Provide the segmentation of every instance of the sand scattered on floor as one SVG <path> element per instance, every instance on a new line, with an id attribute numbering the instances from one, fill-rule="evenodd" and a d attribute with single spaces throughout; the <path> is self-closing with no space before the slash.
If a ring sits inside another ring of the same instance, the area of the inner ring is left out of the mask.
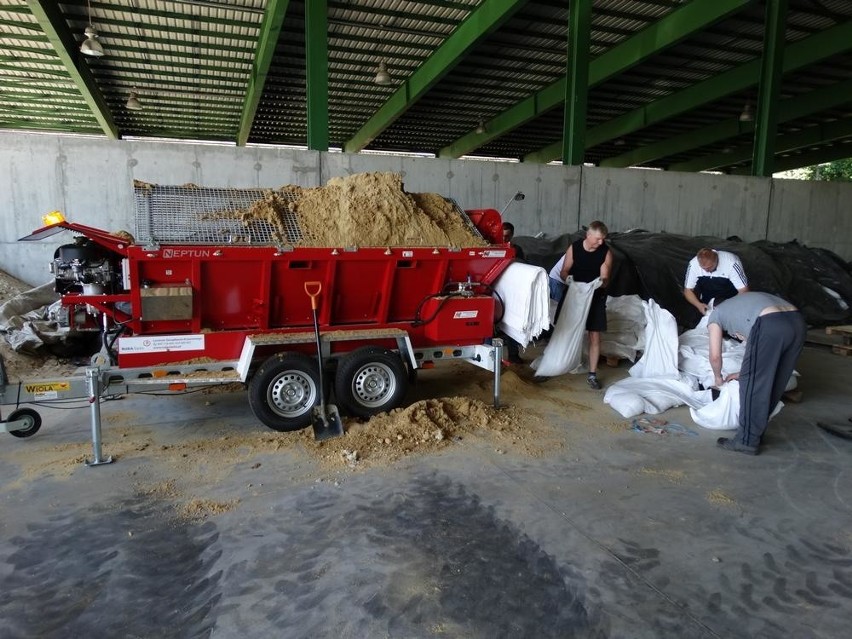
<path id="1" fill-rule="evenodd" d="M 660 477 L 675 483 L 680 483 L 686 479 L 686 474 L 682 471 L 674 470 L 658 469 L 643 467 L 639 471 L 640 474 Z"/>
<path id="2" fill-rule="evenodd" d="M 230 511 L 237 507 L 239 500 L 232 500 L 224 502 L 198 498 L 194 498 L 187 502 L 180 505 L 178 512 L 179 517 L 185 521 L 192 523 L 196 523 L 203 521 L 212 516 L 219 515 Z"/>
<path id="3" fill-rule="evenodd" d="M 717 489 L 708 492 L 706 497 L 709 502 L 720 505 L 730 506 L 734 506 L 738 503 L 734 499 L 722 491 Z"/>

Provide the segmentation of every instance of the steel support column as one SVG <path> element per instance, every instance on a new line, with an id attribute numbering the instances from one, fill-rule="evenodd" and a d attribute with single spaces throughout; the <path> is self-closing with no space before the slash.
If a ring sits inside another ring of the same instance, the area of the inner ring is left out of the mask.
<path id="1" fill-rule="evenodd" d="M 306 71 L 307 101 L 307 141 L 309 150 L 327 151 L 329 146 L 328 97 L 328 33 L 327 0 L 312 0 L 305 4 Z"/>
<path id="2" fill-rule="evenodd" d="M 782 79 L 787 12 L 789 0 L 767 0 L 766 4 L 764 46 L 762 59 L 752 165 L 754 175 L 768 177 L 773 173 L 774 143 L 777 132 L 777 102 L 779 98 Z"/>
<path id="3" fill-rule="evenodd" d="M 589 73 L 591 14 L 591 0 L 572 0 L 570 4 L 568 32 L 569 36 L 566 70 L 566 83 L 563 131 L 563 165 L 582 165 L 585 153 L 585 136 Z"/>

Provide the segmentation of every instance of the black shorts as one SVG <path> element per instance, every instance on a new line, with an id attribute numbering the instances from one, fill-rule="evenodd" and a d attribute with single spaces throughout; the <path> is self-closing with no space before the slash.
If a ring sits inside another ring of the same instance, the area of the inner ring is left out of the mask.
<path id="1" fill-rule="evenodd" d="M 594 291 L 589 312 L 586 323 L 586 330 L 597 332 L 605 332 L 607 329 L 606 304 L 606 299 L 607 295 L 605 290 L 600 288 Z"/>

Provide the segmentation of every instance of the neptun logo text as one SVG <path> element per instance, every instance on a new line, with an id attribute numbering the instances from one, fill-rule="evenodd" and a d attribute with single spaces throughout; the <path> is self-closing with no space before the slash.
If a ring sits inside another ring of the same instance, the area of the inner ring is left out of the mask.
<path id="1" fill-rule="evenodd" d="M 163 250 L 162 256 L 165 258 L 200 258 L 209 257 L 212 252 L 208 249 L 170 249 L 168 248 Z"/>

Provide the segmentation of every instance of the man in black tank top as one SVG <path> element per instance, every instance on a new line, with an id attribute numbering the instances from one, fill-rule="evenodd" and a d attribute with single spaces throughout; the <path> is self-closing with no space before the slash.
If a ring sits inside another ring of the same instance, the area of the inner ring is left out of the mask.
<path id="1" fill-rule="evenodd" d="M 573 242 L 567 249 L 561 275 L 563 282 L 570 274 L 576 282 L 590 282 L 600 277 L 603 284 L 594 293 L 585 328 L 589 334 L 589 368 L 588 385 L 594 389 L 602 388 L 596 374 L 600 351 L 601 333 L 607 329 L 606 312 L 606 289 L 612 266 L 612 253 L 605 241 L 609 231 L 602 221 L 594 221 L 588 227 L 585 238 Z"/>

